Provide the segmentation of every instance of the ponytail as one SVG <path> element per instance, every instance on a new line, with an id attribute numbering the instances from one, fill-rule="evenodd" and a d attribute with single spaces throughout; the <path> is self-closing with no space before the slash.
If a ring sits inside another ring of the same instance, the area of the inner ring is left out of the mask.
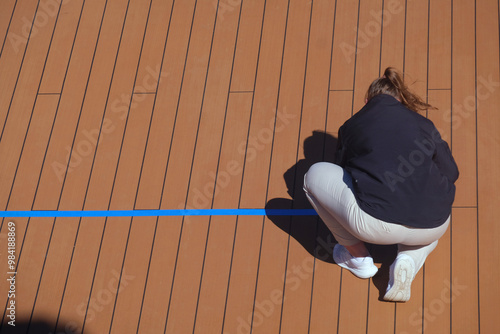
<path id="1" fill-rule="evenodd" d="M 398 100 L 409 109 L 417 112 L 422 110 L 431 109 L 437 109 L 425 102 L 417 95 L 412 92 L 406 85 L 400 73 L 395 68 L 389 67 L 384 70 L 384 76 L 373 81 L 366 94 L 366 100 L 369 100 L 373 97 L 380 94 L 387 94 L 392 96 Z"/>

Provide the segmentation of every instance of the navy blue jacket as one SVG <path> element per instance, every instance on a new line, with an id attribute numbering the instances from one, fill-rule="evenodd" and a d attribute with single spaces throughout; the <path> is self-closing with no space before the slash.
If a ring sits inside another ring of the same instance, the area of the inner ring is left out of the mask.
<path id="1" fill-rule="evenodd" d="M 428 119 L 415 112 L 410 110 L 390 95 L 381 94 L 374 97 L 357 113 L 340 127 L 336 157 L 336 162 L 352 175 L 355 196 L 361 209 L 372 216 L 387 222 L 401 224 L 418 228 L 431 228 L 439 226 L 445 222 L 450 214 L 455 194 L 454 183 L 460 174 L 447 144 L 441 137 L 433 123 Z"/>

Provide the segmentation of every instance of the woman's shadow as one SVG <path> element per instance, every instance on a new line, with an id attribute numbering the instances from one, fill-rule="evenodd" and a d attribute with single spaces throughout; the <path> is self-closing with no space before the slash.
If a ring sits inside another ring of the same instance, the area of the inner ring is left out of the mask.
<path id="1" fill-rule="evenodd" d="M 300 160 L 286 171 L 283 176 L 287 187 L 287 191 L 290 198 L 275 198 L 268 201 L 265 209 L 312 209 L 312 207 L 307 199 L 303 190 L 303 184 L 304 176 L 311 166 L 318 162 L 325 161 L 333 163 L 335 149 L 337 145 L 337 138 L 325 132 L 319 131 L 314 131 L 311 136 L 305 139 L 303 145 L 304 159 Z M 334 263 L 332 256 L 333 246 L 337 243 L 331 233 L 318 216 L 274 216 L 268 214 L 268 218 L 277 226 L 299 242 L 311 255 L 323 261 Z"/>
<path id="2" fill-rule="evenodd" d="M 319 131 L 313 131 L 312 135 L 305 139 L 303 145 L 304 159 L 300 160 L 283 174 L 290 198 L 273 198 L 267 202 L 266 209 L 313 209 L 303 191 L 303 184 L 304 176 L 312 165 L 318 162 L 324 161 L 333 163 L 335 159 L 335 152 L 337 145 L 337 138 L 325 132 Z M 335 263 L 332 257 L 333 247 L 337 242 L 327 227 L 318 216 L 275 216 L 268 214 L 268 218 L 277 226 L 296 240 L 315 258 L 328 263 Z M 385 292 L 389 276 L 389 267 L 395 258 L 397 251 L 397 245 L 385 246 L 366 244 L 376 263 L 383 263 L 373 281 L 374 285 L 379 289 L 380 300 Z"/>

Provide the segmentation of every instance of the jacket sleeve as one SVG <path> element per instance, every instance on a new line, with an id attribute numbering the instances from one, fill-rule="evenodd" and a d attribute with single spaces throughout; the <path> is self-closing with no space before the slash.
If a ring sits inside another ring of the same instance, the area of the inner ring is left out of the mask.
<path id="1" fill-rule="evenodd" d="M 436 146 L 436 150 L 433 157 L 433 160 L 443 175 L 445 175 L 453 184 L 458 179 L 459 175 L 459 171 L 456 163 L 453 157 L 450 149 L 446 141 L 444 141 L 440 136 L 435 140 Z"/>
<path id="2" fill-rule="evenodd" d="M 335 154 L 334 163 L 340 166 L 341 167 L 345 168 L 345 154 L 346 148 L 342 140 L 342 135 L 341 135 L 343 127 L 343 126 L 339 128 L 337 145 Z"/>

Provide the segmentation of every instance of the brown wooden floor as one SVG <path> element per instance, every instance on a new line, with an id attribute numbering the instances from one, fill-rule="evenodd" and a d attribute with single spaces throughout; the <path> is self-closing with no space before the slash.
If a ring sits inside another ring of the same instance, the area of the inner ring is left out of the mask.
<path id="1" fill-rule="evenodd" d="M 395 255 L 393 247 L 372 247 L 381 275 L 362 281 L 334 264 L 330 256 L 333 239 L 316 217 L 266 217 L 258 216 L 79 218 L 3 218 L 0 236 L 0 266 L 4 272 L 0 287 L 4 307 L 1 333 L 383 333 L 499 333 L 500 290 L 500 228 L 498 222 L 500 190 L 500 120 L 499 1 L 488 0 L 128 0 L 0 0 L 0 210 L 92 210 L 244 208 L 308 208 L 301 187 L 303 174 L 314 161 L 331 160 L 337 128 L 363 105 L 365 88 L 389 65 L 403 70 L 413 89 L 440 109 L 427 112 L 451 146 L 461 172 L 450 228 L 413 283 L 411 301 L 401 304 L 382 302 L 379 297 L 386 289 L 388 267 Z M 8 326 L 7 238 L 9 221 L 16 223 L 16 327 Z"/>

